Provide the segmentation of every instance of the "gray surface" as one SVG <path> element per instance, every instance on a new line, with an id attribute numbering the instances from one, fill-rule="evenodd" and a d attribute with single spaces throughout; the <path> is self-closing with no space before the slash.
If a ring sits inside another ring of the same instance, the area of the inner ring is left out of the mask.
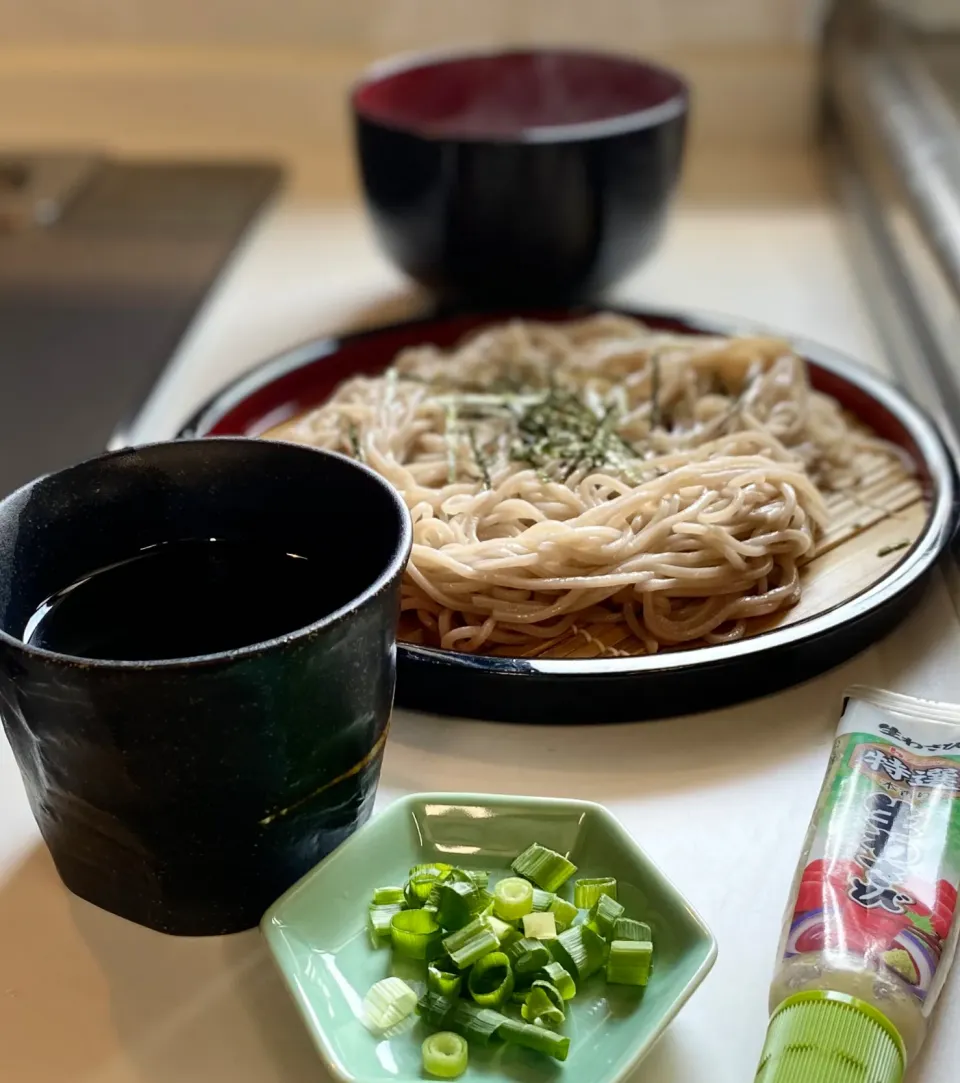
<path id="1" fill-rule="evenodd" d="M 869 0 L 854 0 L 838 9 L 825 45 L 824 72 L 830 150 L 847 220 L 855 268 L 898 379 L 936 421 L 956 466 L 960 466 L 960 64 L 955 70 L 951 57 L 960 58 L 960 37 L 915 35 L 878 17 Z M 960 614 L 960 539 L 954 537 L 951 559 L 942 563 L 955 610 Z"/>
<path id="2" fill-rule="evenodd" d="M 14 229 L 0 234 L 0 493 L 5 493 L 37 475 L 99 453 L 118 425 L 134 414 L 167 363 L 189 323 L 251 219 L 276 186 L 280 175 L 274 166 L 122 163 L 106 163 L 90 177 L 51 227 Z"/>

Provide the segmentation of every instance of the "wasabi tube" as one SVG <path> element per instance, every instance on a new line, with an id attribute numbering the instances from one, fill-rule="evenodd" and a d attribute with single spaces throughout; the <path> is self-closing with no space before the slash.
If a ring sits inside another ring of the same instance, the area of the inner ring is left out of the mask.
<path id="1" fill-rule="evenodd" d="M 770 998 L 771 1019 L 756 1083 L 836 1083 L 853 1079 L 879 1083 L 897 1083 L 920 1047 L 955 952 L 960 925 L 955 921 L 960 880 L 960 707 L 857 686 L 848 691 L 841 722 L 790 895 Z"/>

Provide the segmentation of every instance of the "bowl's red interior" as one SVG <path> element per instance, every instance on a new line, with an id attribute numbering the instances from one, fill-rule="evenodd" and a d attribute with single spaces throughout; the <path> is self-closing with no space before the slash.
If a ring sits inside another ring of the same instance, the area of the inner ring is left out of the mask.
<path id="1" fill-rule="evenodd" d="M 460 137 L 512 137 L 531 129 L 569 126 L 608 120 L 641 113 L 686 95 L 684 83 L 674 74 L 634 59 L 558 49 L 433 59 L 368 77 L 353 93 L 354 108 L 363 117 L 389 126 L 435 136 Z"/>
<path id="2" fill-rule="evenodd" d="M 416 320 L 319 344 L 316 357 L 252 391 L 223 413 L 203 435 L 217 436 L 234 435 L 256 436 L 323 402 L 341 382 L 357 374 L 376 374 L 388 366 L 400 350 L 428 342 L 447 349 L 478 327 L 518 317 L 515 312 L 472 314 Z M 840 404 L 884 438 L 906 450 L 916 462 L 921 479 L 929 482 L 928 467 L 913 439 L 898 417 L 865 389 L 808 358 L 811 383 L 817 389 L 836 398 Z M 685 332 L 702 332 L 702 328 L 674 319 L 643 314 L 645 322 L 657 328 Z M 520 314 L 525 318 L 558 322 L 584 314 L 564 310 L 530 311 Z"/>

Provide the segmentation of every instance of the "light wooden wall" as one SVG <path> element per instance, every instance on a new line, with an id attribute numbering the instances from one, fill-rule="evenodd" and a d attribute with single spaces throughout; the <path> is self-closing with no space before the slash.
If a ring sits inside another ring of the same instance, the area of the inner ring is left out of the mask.
<path id="1" fill-rule="evenodd" d="M 426 47 L 458 41 L 557 40 L 635 49 L 705 43 L 796 43 L 809 39 L 825 0 L 0 0 L 0 44 L 30 43 L 214 44 L 328 46 L 390 50 Z"/>

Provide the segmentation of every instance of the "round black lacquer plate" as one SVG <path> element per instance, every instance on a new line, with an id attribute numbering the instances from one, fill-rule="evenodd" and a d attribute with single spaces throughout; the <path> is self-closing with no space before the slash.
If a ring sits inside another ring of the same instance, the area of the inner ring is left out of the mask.
<path id="1" fill-rule="evenodd" d="M 801 604 L 780 623 L 735 642 L 624 658 L 516 658 L 473 655 L 399 642 L 397 705 L 449 715 L 527 723 L 595 723 L 649 719 L 712 709 L 774 692 L 836 666 L 890 631 L 911 607 L 954 530 L 956 485 L 951 461 L 932 422 L 893 385 L 831 349 L 785 335 L 808 362 L 813 387 L 831 395 L 877 433 L 907 451 L 916 465 L 916 498 L 904 508 L 892 503 L 884 528 L 862 533 L 859 555 L 845 562 L 832 556 L 818 580 L 814 604 Z M 181 436 L 260 435 L 324 401 L 340 382 L 354 375 L 382 371 L 404 347 L 428 342 L 447 348 L 478 327 L 512 318 L 563 320 L 585 315 L 589 308 L 461 313 L 413 320 L 373 330 L 309 342 L 265 363 L 216 394 L 188 423 Z M 769 328 L 712 316 L 619 309 L 658 328 L 708 334 L 773 333 Z M 864 577 L 863 568 L 873 560 L 877 565 Z"/>

